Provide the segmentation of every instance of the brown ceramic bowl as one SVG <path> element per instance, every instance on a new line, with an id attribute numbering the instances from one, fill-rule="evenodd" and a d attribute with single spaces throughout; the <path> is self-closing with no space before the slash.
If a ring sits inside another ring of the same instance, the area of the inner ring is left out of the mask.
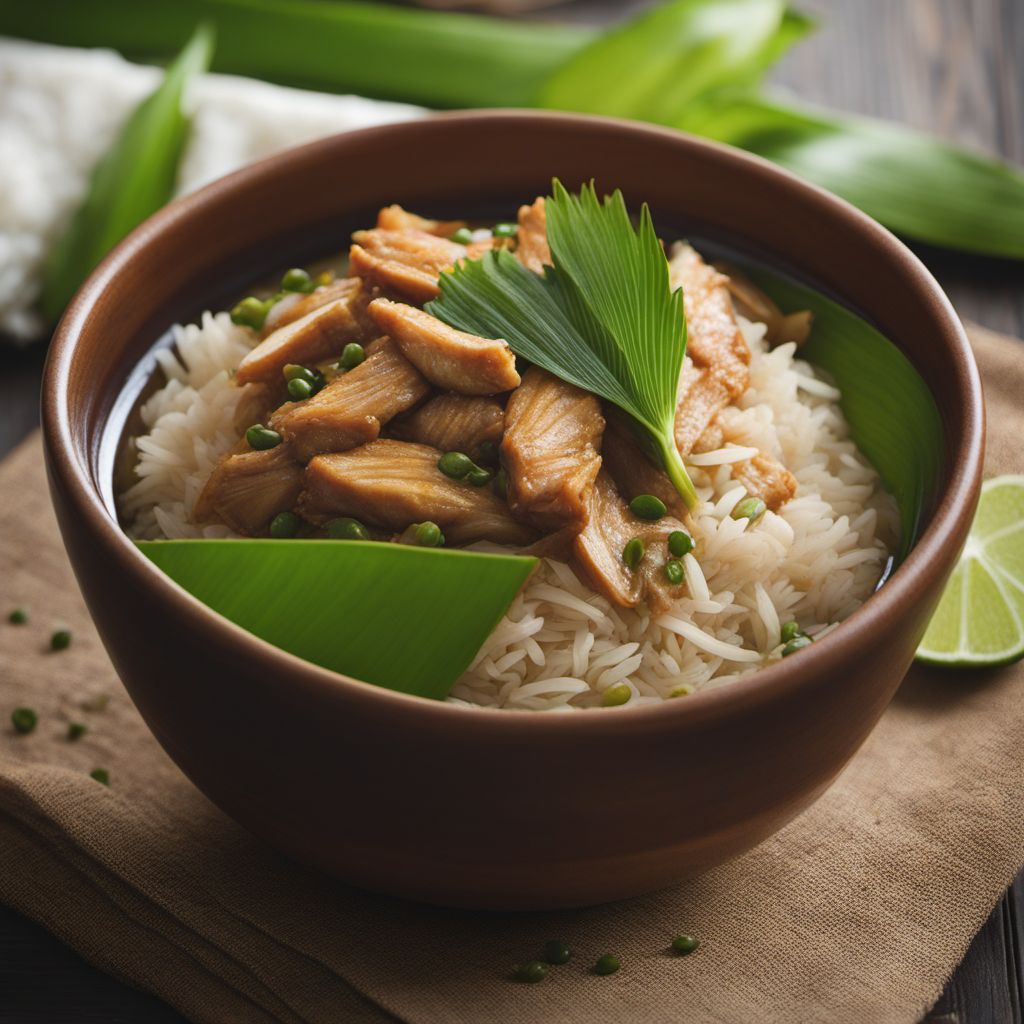
<path id="1" fill-rule="evenodd" d="M 445 904 L 498 908 L 549 908 L 607 901 L 651 890 L 728 859 L 775 832 L 822 792 L 860 746 L 897 689 L 967 533 L 979 489 L 983 427 L 980 381 L 961 325 L 933 278 L 898 240 L 850 206 L 757 159 L 666 130 L 586 117 L 503 112 L 460 114 L 333 137 L 267 160 L 174 203 L 143 225 L 112 253 L 78 293 L 56 333 L 46 374 L 43 418 L 51 485 L 63 536 L 92 614 L 119 674 L 157 739 L 197 786 L 240 823 L 296 859 L 364 887 Z M 216 615 L 163 575 L 122 535 L 112 510 L 111 447 L 119 396 L 166 325 L 222 304 L 264 274 L 344 247 L 348 231 L 371 221 L 378 206 L 396 201 L 422 213 L 495 215 L 547 190 L 553 174 L 572 186 L 590 178 L 650 203 L 657 219 L 787 268 L 841 299 L 875 323 L 913 361 L 943 411 L 946 450 L 941 489 L 913 551 L 885 586 L 837 630 L 801 654 L 725 687 L 668 704 L 560 715 L 468 710 L 380 689 L 325 671 L 270 646 Z"/>

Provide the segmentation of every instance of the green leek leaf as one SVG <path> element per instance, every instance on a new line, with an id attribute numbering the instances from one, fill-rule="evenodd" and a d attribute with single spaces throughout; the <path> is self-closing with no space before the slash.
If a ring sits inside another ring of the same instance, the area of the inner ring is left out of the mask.
<path id="1" fill-rule="evenodd" d="M 536 96 L 538 106 L 635 118 L 670 125 L 689 104 L 719 90 L 737 91 L 756 85 L 765 70 L 812 27 L 812 21 L 788 9 L 785 0 L 674 0 L 660 5 L 600 37 L 573 56 L 546 81 Z"/>
<path id="2" fill-rule="evenodd" d="M 180 157 L 187 138 L 189 122 L 182 109 L 183 94 L 192 78 L 208 66 L 213 47 L 213 32 L 208 26 L 200 26 L 174 63 L 168 69 L 160 86 L 132 112 L 113 147 L 104 155 L 93 172 L 85 200 L 51 254 L 45 270 L 41 306 L 46 316 L 57 318 L 80 284 L 113 246 L 172 197 Z"/>
<path id="3" fill-rule="evenodd" d="M 180 46 L 200 19 L 213 23 L 219 35 L 213 70 L 330 92 L 348 92 L 439 107 L 526 105 L 544 80 L 597 33 L 589 27 L 505 21 L 476 15 L 416 10 L 355 0 L 147 0 L 142 6 L 135 0 L 48 0 L 44 3 L 0 3 L 0 33 L 64 45 L 112 47 L 135 59 L 160 59 Z"/>
<path id="4" fill-rule="evenodd" d="M 298 540 L 211 540 L 139 541 L 141 551 L 189 593 L 234 623 L 271 644 L 322 667 L 389 689 L 442 700 L 471 662 L 535 566 L 535 558 L 356 541 Z"/>
<path id="5" fill-rule="evenodd" d="M 749 98 L 738 101 L 708 102 L 677 118 L 677 126 L 752 151 L 843 197 L 896 232 L 935 245 L 1014 259 L 1024 259 L 1024 173 L 1002 162 L 973 153 L 902 126 L 876 120 L 836 116 L 792 108 L 766 100 Z"/>
<path id="6" fill-rule="evenodd" d="M 875 467 L 900 509 L 901 531 L 899 557 L 903 559 L 916 539 L 921 520 L 937 499 L 944 449 L 942 422 L 934 398 L 914 366 L 893 343 L 858 315 L 813 290 L 759 266 L 743 266 L 743 271 L 785 310 L 810 309 L 814 315 L 814 329 L 799 356 L 829 373 L 842 393 L 841 405 L 857 445 Z"/>
<path id="7" fill-rule="evenodd" d="M 619 190 L 601 204 L 591 183 L 572 197 L 556 179 L 547 202 L 547 225 L 553 265 L 541 277 L 529 271 L 506 250 L 490 251 L 481 260 L 465 261 L 439 277 L 441 295 L 426 308 L 452 327 L 482 336 L 506 340 L 513 351 L 562 379 L 605 398 L 629 414 L 648 435 L 674 485 L 691 508 L 697 498 L 674 441 L 674 426 L 678 380 L 687 341 L 681 290 L 671 290 L 667 263 L 646 205 L 642 209 L 639 229 L 634 229 Z"/>

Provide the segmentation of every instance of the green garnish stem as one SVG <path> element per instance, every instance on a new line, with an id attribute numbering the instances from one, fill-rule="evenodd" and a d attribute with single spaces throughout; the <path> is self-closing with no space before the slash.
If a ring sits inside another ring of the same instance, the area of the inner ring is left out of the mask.
<path id="1" fill-rule="evenodd" d="M 666 474 L 684 501 L 688 509 L 692 511 L 698 503 L 698 497 L 675 443 L 670 437 L 659 438 L 657 442 L 662 461 Z M 671 430 L 667 433 L 671 435 Z"/>

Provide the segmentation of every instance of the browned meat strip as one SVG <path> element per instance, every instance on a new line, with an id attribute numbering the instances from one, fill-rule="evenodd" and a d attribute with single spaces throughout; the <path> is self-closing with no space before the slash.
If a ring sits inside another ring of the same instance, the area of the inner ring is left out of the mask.
<path id="1" fill-rule="evenodd" d="M 545 531 L 553 531 L 571 525 L 580 530 L 586 522 L 590 490 L 601 465 L 600 446 L 605 423 L 597 398 L 537 367 L 531 367 L 524 375 L 522 383 L 511 395 L 506 409 L 505 432 L 500 453 L 509 479 L 508 500 L 515 515 Z"/>
<path id="2" fill-rule="evenodd" d="M 339 298 L 322 305 L 274 330 L 243 358 L 239 366 L 236 379 L 240 384 L 256 381 L 278 382 L 284 366 L 290 363 L 310 365 L 339 353 L 348 342 L 365 340 L 367 336 L 367 321 L 365 315 L 365 298 L 358 288 Z"/>
<path id="3" fill-rule="evenodd" d="M 727 386 L 707 368 L 697 368 L 687 359 L 680 378 L 679 402 L 675 422 L 675 439 L 678 450 L 684 458 L 694 450 L 702 438 L 706 436 L 720 412 L 729 405 L 732 400 Z"/>
<path id="4" fill-rule="evenodd" d="M 456 394 L 444 394 L 436 397 L 391 424 L 390 433 L 401 439 L 429 445 L 443 452 L 452 451 L 462 452 L 475 459 L 480 456 L 480 445 L 486 442 L 496 444 L 500 442 L 504 428 L 504 410 L 500 402 L 492 398 L 482 397 L 469 397 Z"/>
<path id="5" fill-rule="evenodd" d="M 394 339 L 407 359 L 415 365 L 426 378 L 439 387 L 464 394 L 475 395 L 495 394 L 517 387 L 521 380 L 515 368 L 515 357 L 505 341 L 485 339 L 458 331 L 419 308 L 381 298 L 374 300 L 368 309 L 379 329 Z"/>
<path id="6" fill-rule="evenodd" d="M 687 354 L 697 368 L 704 369 L 724 386 L 731 400 L 739 397 L 749 385 L 749 349 L 736 324 L 727 278 L 705 262 L 691 246 L 677 247 L 670 264 L 670 276 L 673 287 L 682 285 L 687 325 Z"/>
<path id="7" fill-rule="evenodd" d="M 642 449 L 632 431 L 617 415 L 612 414 L 607 417 L 607 424 L 603 438 L 601 452 L 603 467 L 610 475 L 621 494 L 630 499 L 640 494 L 652 494 L 659 498 L 677 515 L 685 515 L 686 508 L 682 498 L 662 469 L 655 465 Z"/>
<path id="8" fill-rule="evenodd" d="M 365 522 L 399 532 L 413 523 L 429 520 L 438 523 L 450 544 L 468 544 L 482 539 L 519 547 L 536 539 L 535 533 L 512 518 L 506 506 L 494 494 L 489 485 L 481 488 L 447 478 L 436 466 L 441 453 L 433 447 L 381 439 L 347 452 L 318 456 L 309 463 L 305 473 L 305 488 L 297 506 L 302 516 L 317 524 L 339 516 L 353 516 Z"/>
<path id="9" fill-rule="evenodd" d="M 406 210 L 397 203 L 380 209 L 377 220 L 377 228 L 387 231 L 399 231 L 414 230 L 449 239 L 456 230 L 467 226 L 465 221 L 439 221 L 422 217 Z"/>
<path id="10" fill-rule="evenodd" d="M 518 220 L 519 228 L 517 238 L 516 256 L 525 267 L 535 273 L 542 274 L 544 266 L 551 263 L 551 254 L 547 239 L 545 200 L 540 196 L 532 205 L 521 207 L 518 212 Z"/>
<path id="11" fill-rule="evenodd" d="M 796 494 L 797 480 L 784 466 L 765 453 L 760 452 L 750 460 L 736 464 L 732 468 L 732 477 L 744 486 L 750 494 L 761 498 L 769 509 L 776 511 Z"/>
<path id="12" fill-rule="evenodd" d="M 302 488 L 302 469 L 287 446 L 282 444 L 270 450 L 253 451 L 243 441 L 235 451 L 225 456 L 210 476 L 193 511 L 192 520 L 200 523 L 220 521 L 238 533 L 251 536 L 266 535 L 271 520 L 279 513 L 293 508 Z"/>
<path id="13" fill-rule="evenodd" d="M 413 365 L 406 360 L 391 339 L 381 338 L 368 346 L 366 360 L 353 369 L 335 378 L 312 397 L 303 401 L 286 403 L 271 417 L 270 426 L 290 443 L 297 458 L 305 462 L 319 453 L 343 451 L 378 438 L 382 425 L 398 414 L 412 407 L 429 393 L 429 386 Z"/>
<path id="14" fill-rule="evenodd" d="M 467 255 L 466 247 L 421 230 L 409 229 L 399 231 L 378 229 L 356 232 L 353 236 L 354 243 L 350 251 L 350 272 L 370 283 L 396 293 L 413 302 L 424 303 L 439 295 L 437 279 L 441 271 L 449 268 Z"/>
<path id="15" fill-rule="evenodd" d="M 644 522 L 633 516 L 608 474 L 603 471 L 598 475 L 590 495 L 590 512 L 588 522 L 574 543 L 574 563 L 593 588 L 619 606 L 634 607 L 643 600 L 655 612 L 661 611 L 682 594 L 681 587 L 673 587 L 665 577 L 664 566 L 668 558 L 667 537 L 674 530 L 686 529 L 677 519 L 667 515 L 656 523 Z M 633 571 L 623 562 L 623 549 L 633 537 L 640 537 L 645 543 L 645 554 L 639 567 Z"/>
<path id="16" fill-rule="evenodd" d="M 265 338 L 278 328 L 302 318 L 317 309 L 339 299 L 350 298 L 353 315 L 362 320 L 364 325 L 368 323 L 365 308 L 371 296 L 359 278 L 347 277 L 337 279 L 306 294 L 293 293 L 286 296 L 271 308 L 261 332 L 261 338 Z"/>

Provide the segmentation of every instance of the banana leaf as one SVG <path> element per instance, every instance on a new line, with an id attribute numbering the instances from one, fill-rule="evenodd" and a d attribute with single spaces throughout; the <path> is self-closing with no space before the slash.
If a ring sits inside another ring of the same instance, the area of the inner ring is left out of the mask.
<path id="1" fill-rule="evenodd" d="M 842 392 L 841 405 L 857 445 L 875 467 L 899 507 L 901 527 L 899 558 L 904 558 L 916 540 L 922 520 L 937 499 L 944 451 L 944 435 L 940 416 L 933 395 L 913 365 L 894 344 L 862 318 L 818 292 L 759 266 L 742 264 L 744 272 L 784 310 L 810 309 L 814 315 L 814 328 L 799 356 L 829 373 Z"/>
<path id="2" fill-rule="evenodd" d="M 785 0 L 671 0 L 604 34 L 566 61 L 544 84 L 534 100 L 538 106 L 639 119 L 672 125 L 682 109 L 710 94 L 748 90 L 757 84 L 767 68 L 814 26 L 811 20 L 788 9 Z"/>
<path id="3" fill-rule="evenodd" d="M 187 540 L 138 542 L 143 553 L 188 592 L 233 622 L 271 644 L 322 667 L 390 689 L 442 700 L 496 625 L 537 562 L 535 558 L 356 541 L 262 540 Z"/>
<path id="4" fill-rule="evenodd" d="M 200 26 L 166 73 L 160 86 L 132 112 L 113 147 L 103 156 L 93 172 L 84 201 L 69 226 L 52 250 L 45 268 L 41 304 L 44 314 L 53 319 L 59 316 L 79 285 L 110 249 L 141 222 L 165 205 L 173 194 L 179 160 L 187 140 L 189 121 L 182 108 L 183 95 L 190 81 L 208 66 L 213 47 L 213 33 L 208 26 Z"/>
<path id="5" fill-rule="evenodd" d="M 347 92 L 438 107 L 477 106 L 526 106 L 544 79 L 597 33 L 582 26 L 499 21 L 485 16 L 416 10 L 352 0 L 145 0 L 38 0 L 32 3 L 0 3 L 0 33 L 62 45 L 112 47 L 135 59 L 161 59 L 184 43 L 198 21 L 206 20 L 216 27 L 219 39 L 212 70 L 331 92 Z"/>
<path id="6" fill-rule="evenodd" d="M 941 141 L 901 125 L 871 119 L 843 117 L 788 107 L 776 102 L 751 97 L 699 104 L 676 120 L 677 127 L 746 149 L 781 165 L 844 198 L 900 234 L 935 245 L 1012 259 L 1024 259 L 1024 173 L 1012 166 Z"/>

